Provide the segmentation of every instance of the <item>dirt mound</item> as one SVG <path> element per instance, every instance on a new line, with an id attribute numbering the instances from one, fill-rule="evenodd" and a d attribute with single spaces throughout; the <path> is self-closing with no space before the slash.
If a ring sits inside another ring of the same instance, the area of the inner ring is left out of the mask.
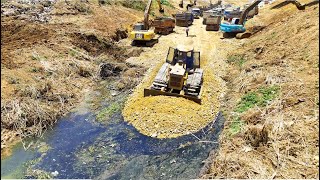
<path id="1" fill-rule="evenodd" d="M 54 32 L 51 28 L 41 25 L 17 21 L 13 24 L 11 20 L 7 21 L 2 18 L 1 29 L 1 46 L 2 44 L 1 53 L 1 64 L 5 65 L 7 69 L 8 68 L 12 68 L 17 66 L 16 62 L 12 53 L 16 50 L 22 48 L 28 48 L 40 44 L 48 43 L 49 39 L 53 36 Z"/>
<path id="2" fill-rule="evenodd" d="M 251 38 L 244 41 L 242 46 L 236 51 L 230 53 L 226 61 L 230 64 L 227 78 L 229 89 L 224 107 L 227 120 L 224 131 L 220 139 L 221 147 L 216 157 L 212 159 L 212 167 L 208 174 L 202 178 L 252 178 L 256 179 L 265 178 L 318 178 L 319 156 L 318 142 L 319 122 L 319 96 L 319 80 L 318 76 L 319 70 L 319 43 L 318 39 L 319 33 L 319 5 L 307 6 L 305 11 L 300 11 L 293 5 L 288 5 L 278 9 L 271 9 L 277 2 L 261 10 L 258 16 L 249 21 L 247 25 L 261 25 L 266 27 Z"/>

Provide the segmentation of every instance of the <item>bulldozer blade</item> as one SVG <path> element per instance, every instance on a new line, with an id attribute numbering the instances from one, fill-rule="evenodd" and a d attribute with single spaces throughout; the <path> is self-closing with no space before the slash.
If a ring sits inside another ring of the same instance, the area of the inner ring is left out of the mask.
<path id="1" fill-rule="evenodd" d="M 162 95 L 169 96 L 182 97 L 193 101 L 199 104 L 201 104 L 201 99 L 200 99 L 197 97 L 193 96 L 185 95 L 174 93 L 167 92 L 158 90 L 148 89 L 144 89 L 144 97 L 151 96 L 155 96 Z"/>

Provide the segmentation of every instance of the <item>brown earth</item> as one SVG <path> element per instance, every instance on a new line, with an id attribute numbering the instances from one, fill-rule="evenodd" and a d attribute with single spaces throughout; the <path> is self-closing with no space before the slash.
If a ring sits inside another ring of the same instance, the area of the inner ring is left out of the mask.
<path id="1" fill-rule="evenodd" d="M 230 61 L 226 77 L 222 77 L 227 81 L 229 89 L 225 98 L 223 110 L 227 120 L 224 131 L 220 139 L 221 146 L 219 150 L 211 160 L 212 164 L 208 174 L 202 178 L 252 178 L 257 179 L 264 178 L 282 178 L 286 179 L 299 178 L 319 178 L 319 151 L 318 147 L 319 139 L 319 95 L 319 80 L 318 76 L 319 70 L 319 19 L 319 5 L 308 6 L 305 11 L 299 11 L 291 4 L 278 9 L 270 9 L 278 3 L 275 3 L 261 10 L 259 15 L 248 22 L 247 26 L 261 26 L 266 27 L 249 39 L 239 41 L 239 46 L 236 51 L 230 52 L 226 61 Z M 237 109 L 244 96 L 259 91 L 260 88 L 276 87 L 279 89 L 276 97 L 268 101 L 265 106 L 256 105 L 244 112 L 239 112 Z M 239 57 L 236 61 L 232 61 L 232 57 Z M 300 1 L 305 4 L 311 1 Z"/>
<path id="2" fill-rule="evenodd" d="M 99 80 L 98 72 L 100 63 L 123 63 L 121 71 L 121 82 L 118 88 L 134 86 L 135 81 L 133 75 L 140 72 L 140 67 L 126 67 L 125 59 L 133 55 L 139 55 L 141 48 L 122 47 L 118 46 L 115 41 L 126 38 L 127 32 L 131 25 L 143 17 L 143 12 L 118 5 L 109 5 L 99 6 L 97 1 L 81 2 L 77 0 L 72 1 L 59 1 L 50 5 L 51 11 L 46 13 L 42 10 L 48 6 L 42 3 L 33 5 L 8 1 L 2 6 L 1 31 L 1 120 L 1 155 L 7 155 L 12 145 L 19 140 L 29 136 L 41 135 L 46 128 L 52 126 L 59 117 L 67 113 L 83 99 L 85 92 L 97 86 L 95 82 Z"/>

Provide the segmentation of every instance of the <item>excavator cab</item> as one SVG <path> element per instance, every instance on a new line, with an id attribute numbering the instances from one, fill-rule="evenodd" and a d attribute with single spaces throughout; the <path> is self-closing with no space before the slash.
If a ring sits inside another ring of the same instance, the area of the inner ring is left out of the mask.
<path id="1" fill-rule="evenodd" d="M 143 23 L 136 23 L 133 28 L 135 31 L 139 31 L 144 30 L 146 29 Z"/>

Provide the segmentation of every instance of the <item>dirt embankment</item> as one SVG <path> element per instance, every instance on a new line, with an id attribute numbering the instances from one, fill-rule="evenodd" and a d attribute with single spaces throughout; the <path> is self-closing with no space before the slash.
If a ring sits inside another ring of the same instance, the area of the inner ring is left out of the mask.
<path id="1" fill-rule="evenodd" d="M 202 178 L 283 178 L 287 179 L 294 178 L 319 178 L 319 151 L 318 147 L 319 139 L 319 95 L 319 26 L 319 5 L 307 6 L 305 11 L 298 11 L 293 4 L 273 9 L 277 4 L 276 2 L 260 11 L 259 15 L 249 21 L 247 25 L 261 25 L 266 27 L 249 39 L 237 41 L 242 44 L 236 51 L 230 52 L 228 57 L 225 61 L 230 65 L 224 78 L 228 84 L 229 89 L 226 96 L 223 109 L 227 120 L 224 131 L 220 139 L 221 145 L 220 149 L 212 159 L 211 170 Z M 306 4 L 311 1 L 301 1 Z"/>
<path id="2" fill-rule="evenodd" d="M 142 15 L 141 11 L 114 5 L 105 5 L 99 6 L 97 1 L 84 2 L 80 1 L 31 1 L 11 2 L 2 3 L 1 22 L 1 129 L 1 155 L 5 154 L 14 141 L 27 137 L 42 134 L 43 130 L 53 125 L 59 117 L 70 111 L 75 105 L 83 99 L 84 91 L 94 88 L 100 73 L 106 76 L 121 76 L 121 81 L 117 82 L 116 90 L 133 87 L 136 82 L 134 78 L 136 74 L 141 74 L 141 68 L 129 65 L 125 61 L 128 57 L 138 55 L 142 51 L 138 48 L 121 47 L 117 45 L 116 41 L 127 37 L 126 30 L 130 25 L 138 20 Z M 104 67 L 105 73 L 99 71 L 100 63 L 107 63 L 109 67 Z"/>

